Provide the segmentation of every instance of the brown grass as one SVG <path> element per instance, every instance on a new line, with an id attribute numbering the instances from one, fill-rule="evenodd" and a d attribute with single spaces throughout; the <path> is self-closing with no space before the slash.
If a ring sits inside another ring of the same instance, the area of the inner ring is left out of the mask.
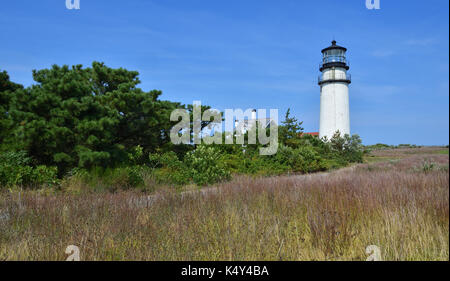
<path id="1" fill-rule="evenodd" d="M 72 244 L 79 246 L 82 260 L 366 260 L 365 248 L 371 244 L 379 246 L 384 260 L 449 260 L 449 192 L 448 155 L 431 153 L 412 154 L 407 150 L 397 160 L 360 165 L 328 173 L 299 176 L 285 176 L 256 179 L 248 177 L 239 177 L 206 192 L 191 192 L 182 194 L 163 189 L 148 198 L 142 193 L 131 191 L 116 193 L 84 193 L 76 195 L 67 193 L 45 195 L 29 191 L 11 191 L 0 194 L 0 260 L 65 260 L 65 247 Z"/>
<path id="2" fill-rule="evenodd" d="M 403 158 L 407 157 L 411 155 L 415 155 L 420 154 L 418 155 L 431 154 L 449 154 L 449 150 L 448 148 L 440 147 L 436 147 L 428 146 L 428 147 L 406 148 L 387 149 L 373 150 L 371 153 L 372 156 L 379 157 L 392 157 Z"/>

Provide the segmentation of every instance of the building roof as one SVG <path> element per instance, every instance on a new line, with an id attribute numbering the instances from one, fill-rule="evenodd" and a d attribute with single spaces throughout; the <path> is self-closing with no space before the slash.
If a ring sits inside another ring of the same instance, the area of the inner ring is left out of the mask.
<path id="1" fill-rule="evenodd" d="M 348 50 L 344 47 L 337 45 L 336 46 L 336 41 L 334 40 L 330 43 L 332 43 L 332 45 L 326 48 L 321 51 L 323 54 L 326 51 L 333 49 L 340 49 L 344 51 L 344 52 Z"/>
<path id="2" fill-rule="evenodd" d="M 315 136 L 319 136 L 319 132 L 307 132 L 305 133 L 301 133 L 300 136 L 308 135 Z"/>

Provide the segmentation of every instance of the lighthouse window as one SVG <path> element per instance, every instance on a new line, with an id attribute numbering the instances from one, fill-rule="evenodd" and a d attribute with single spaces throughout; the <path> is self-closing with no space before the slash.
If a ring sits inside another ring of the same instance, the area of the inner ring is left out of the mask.
<path id="1" fill-rule="evenodd" d="M 345 53 L 343 50 L 337 49 L 333 49 L 324 52 L 324 59 L 323 57 L 324 63 L 339 62 L 344 62 L 345 64 Z"/>

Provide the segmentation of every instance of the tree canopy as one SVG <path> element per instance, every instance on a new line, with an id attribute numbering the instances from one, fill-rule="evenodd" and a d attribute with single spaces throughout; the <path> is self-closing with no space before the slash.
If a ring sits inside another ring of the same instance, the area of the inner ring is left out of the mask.
<path id="1" fill-rule="evenodd" d="M 173 125 L 169 119 L 171 111 L 176 108 L 185 108 L 179 103 L 159 100 L 162 91 L 154 90 L 147 92 L 137 87 L 140 82 L 136 71 L 129 71 L 122 68 L 116 69 L 110 68 L 102 63 L 95 62 L 88 69 L 78 65 L 71 67 L 54 65 L 51 69 L 33 70 L 33 78 L 36 84 L 26 88 L 11 82 L 6 72 L 0 73 L 0 107 L 2 115 L 1 123 L 3 150 L 26 150 L 30 156 L 40 164 L 58 167 L 63 172 L 73 167 L 113 166 L 125 161 L 130 150 L 140 145 L 147 154 L 168 143 L 170 130 Z"/>

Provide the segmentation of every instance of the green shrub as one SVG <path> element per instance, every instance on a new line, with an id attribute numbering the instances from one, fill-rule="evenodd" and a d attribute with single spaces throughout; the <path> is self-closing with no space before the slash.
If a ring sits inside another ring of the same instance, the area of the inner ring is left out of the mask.
<path id="1" fill-rule="evenodd" d="M 163 168 L 163 167 L 171 169 L 179 169 L 183 168 L 183 163 L 178 158 L 178 157 L 175 152 L 170 151 L 162 154 L 157 154 L 157 153 L 149 155 L 149 165 L 153 168 Z"/>
<path id="2" fill-rule="evenodd" d="M 30 165 L 31 163 L 31 158 L 27 156 L 27 155 L 26 151 L 16 151 L 18 152 L 12 151 L 11 151 L 0 154 L 0 165 L 15 166 L 21 166 Z"/>
<path id="3" fill-rule="evenodd" d="M 282 160 L 277 162 L 276 156 L 270 156 L 260 155 L 256 153 L 252 156 L 244 158 L 240 167 L 239 172 L 243 174 L 249 174 L 261 176 L 269 176 L 282 174 L 288 172 L 292 170 L 290 166 Z"/>
<path id="4" fill-rule="evenodd" d="M 239 154 L 226 154 L 222 155 L 222 160 L 224 165 L 227 167 L 231 174 L 232 173 L 242 173 L 243 162 L 244 162 L 243 154 L 242 152 Z"/>
<path id="5" fill-rule="evenodd" d="M 334 157 L 336 158 L 328 158 L 324 160 L 324 164 L 325 168 L 324 170 L 337 169 L 343 167 L 344 167 L 349 164 L 348 163 L 346 160 L 339 157 Z"/>
<path id="6" fill-rule="evenodd" d="M 121 169 L 126 173 L 126 186 L 129 187 L 135 187 L 143 184 L 144 183 L 142 175 L 142 167 L 138 166 L 129 166 Z"/>
<path id="7" fill-rule="evenodd" d="M 172 184 L 181 185 L 189 183 L 190 179 L 188 170 L 183 162 L 179 160 L 175 152 L 168 152 L 161 154 L 149 154 L 149 165 L 153 170 L 153 174 L 155 181 L 159 184 Z"/>
<path id="8" fill-rule="evenodd" d="M 153 169 L 152 175 L 154 179 L 157 184 L 165 184 L 184 185 L 189 183 L 190 181 L 189 175 L 188 175 L 187 171 L 183 170 L 174 170 L 167 168 L 161 168 L 157 169 Z"/>
<path id="9" fill-rule="evenodd" d="M 421 170 L 425 173 L 431 172 L 432 171 L 437 167 L 436 163 L 432 162 L 426 160 L 422 163 Z"/>
<path id="10" fill-rule="evenodd" d="M 299 148 L 294 151 L 295 158 L 294 167 L 294 171 L 296 171 L 304 173 L 308 173 L 326 170 L 327 168 L 326 163 L 322 157 L 310 146 L 305 146 Z"/>
<path id="11" fill-rule="evenodd" d="M 278 153 L 271 160 L 278 164 L 280 172 L 290 171 L 295 172 L 307 173 L 319 171 L 326 170 L 327 166 L 325 161 L 313 147 L 308 145 L 304 145 L 294 149 L 293 148 L 281 145 L 279 148 Z"/>
<path id="12" fill-rule="evenodd" d="M 41 165 L 36 167 L 32 166 L 32 159 L 28 157 L 25 151 L 20 151 L 16 152 L 10 151 L 11 152 L 6 152 L 0 155 L 0 185 L 10 187 L 16 186 L 29 187 L 36 187 L 44 185 L 51 186 L 58 184 L 57 175 L 57 167 L 49 167 Z"/>
<path id="13" fill-rule="evenodd" d="M 41 165 L 36 167 L 28 166 L 18 166 L 6 165 L 2 164 L 0 167 L 0 185 L 10 187 L 15 186 L 32 187 L 49 186 L 53 186 L 58 184 L 57 175 L 57 167 L 49 167 Z"/>
<path id="14" fill-rule="evenodd" d="M 70 178 L 71 177 L 79 180 L 86 185 L 90 186 L 95 190 L 108 190 L 112 191 L 119 190 L 124 190 L 140 186 L 144 184 L 143 175 L 145 169 L 141 166 L 126 166 L 128 167 L 108 168 L 98 167 L 94 167 L 88 170 L 86 169 L 76 169 L 72 170 Z"/>
<path id="15" fill-rule="evenodd" d="M 291 147 L 280 144 L 277 153 L 269 156 L 261 155 L 260 156 L 256 149 L 253 153 L 249 151 L 245 153 L 239 152 L 236 154 L 227 154 L 222 157 L 225 164 L 232 172 L 244 174 L 261 175 L 269 176 L 282 174 L 290 172 L 294 172 L 307 173 L 326 170 L 330 166 L 326 158 L 318 152 L 316 148 L 309 144 L 305 144 L 295 149 Z M 342 163 L 335 162 L 332 166 L 343 166 Z"/>
<path id="16" fill-rule="evenodd" d="M 138 165 L 143 164 L 143 160 L 144 156 L 143 149 L 140 145 L 136 146 L 128 153 L 128 159 L 130 163 L 134 165 Z"/>
<path id="17" fill-rule="evenodd" d="M 357 135 L 351 135 L 345 134 L 342 138 L 338 130 L 331 139 L 329 145 L 331 146 L 332 152 L 336 158 L 340 158 L 347 162 L 362 163 L 363 159 L 364 151 L 361 138 Z"/>
<path id="18" fill-rule="evenodd" d="M 285 165 L 291 167 L 293 167 L 296 161 L 296 156 L 294 152 L 294 149 L 290 147 L 282 145 L 280 145 L 276 154 L 272 157 L 272 161 L 274 161 L 280 164 Z"/>
<path id="19" fill-rule="evenodd" d="M 211 184 L 225 180 L 228 180 L 230 177 L 230 172 L 222 160 L 222 156 L 220 152 L 217 148 L 209 146 L 201 145 L 194 150 L 188 153 L 185 157 L 184 162 L 188 169 L 190 177 L 196 184 L 200 185 L 204 185 Z"/>

